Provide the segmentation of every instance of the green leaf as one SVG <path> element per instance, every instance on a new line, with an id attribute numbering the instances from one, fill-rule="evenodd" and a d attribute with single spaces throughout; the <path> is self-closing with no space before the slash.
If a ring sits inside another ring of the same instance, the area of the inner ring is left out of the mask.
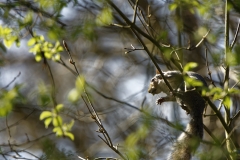
<path id="1" fill-rule="evenodd" d="M 30 46 L 34 45 L 36 43 L 36 39 L 34 37 L 32 38 L 28 41 L 27 45 Z"/>
<path id="2" fill-rule="evenodd" d="M 59 127 L 55 127 L 53 130 L 53 132 L 55 132 L 57 136 L 63 136 L 63 133 L 61 128 Z"/>
<path id="3" fill-rule="evenodd" d="M 0 95 L 0 116 L 5 116 L 9 113 L 10 113 L 13 107 L 13 105 L 15 102 L 16 98 L 20 97 L 17 95 L 19 95 L 18 91 L 19 89 L 16 85 L 14 88 L 8 91 L 2 91 Z"/>
<path id="4" fill-rule="evenodd" d="M 169 10 L 172 11 L 176 9 L 178 5 L 177 3 L 171 3 L 169 6 Z"/>
<path id="5" fill-rule="evenodd" d="M 228 93 L 231 94 L 239 94 L 240 92 L 240 90 L 235 88 L 230 88 L 232 89 L 229 89 Z"/>
<path id="6" fill-rule="evenodd" d="M 3 41 L 4 45 L 8 48 L 10 48 L 14 42 L 14 41 L 9 40 L 5 39 Z"/>
<path id="7" fill-rule="evenodd" d="M 62 118 L 59 116 L 57 116 L 53 118 L 53 125 L 56 127 L 62 126 Z"/>
<path id="8" fill-rule="evenodd" d="M 203 86 L 203 83 L 200 81 L 196 79 L 191 78 L 187 76 L 185 76 L 184 79 L 186 81 L 187 85 L 195 87 L 199 87 Z"/>
<path id="9" fill-rule="evenodd" d="M 55 109 L 58 113 L 63 107 L 63 104 L 58 104 Z"/>
<path id="10" fill-rule="evenodd" d="M 62 52 L 64 50 L 62 46 L 58 46 L 57 48 L 57 52 Z"/>
<path id="11" fill-rule="evenodd" d="M 224 90 L 222 88 L 218 87 L 209 86 L 209 89 L 211 90 L 207 91 L 206 96 L 213 96 L 213 100 L 221 99 L 222 98 L 225 96 L 226 96 L 226 92 L 224 92 Z"/>
<path id="12" fill-rule="evenodd" d="M 42 42 L 44 41 L 44 36 L 42 35 L 39 36 L 39 41 Z"/>
<path id="13" fill-rule="evenodd" d="M 75 103 L 79 100 L 80 96 L 80 95 L 77 89 L 75 88 L 71 90 L 68 95 L 68 100 L 73 103 Z"/>
<path id="14" fill-rule="evenodd" d="M 85 78 L 82 76 L 78 76 L 75 83 L 76 87 L 76 88 L 80 94 L 83 92 L 85 84 Z"/>
<path id="15" fill-rule="evenodd" d="M 35 60 L 38 62 L 40 62 L 42 58 L 42 56 L 37 54 L 35 57 Z"/>
<path id="16" fill-rule="evenodd" d="M 42 112 L 40 116 L 40 120 L 42 120 L 46 118 L 54 116 L 53 115 L 53 113 L 49 111 L 46 111 Z"/>
<path id="17" fill-rule="evenodd" d="M 48 118 L 44 120 L 45 128 L 48 128 L 49 124 L 52 122 L 52 118 Z"/>
<path id="18" fill-rule="evenodd" d="M 67 132 L 63 134 L 68 137 L 72 140 L 74 140 L 74 136 L 71 132 Z"/>
<path id="19" fill-rule="evenodd" d="M 57 53 L 52 57 L 52 60 L 56 61 L 60 61 L 61 56 L 59 55 L 61 54 Z"/>
<path id="20" fill-rule="evenodd" d="M 192 69 L 197 67 L 198 65 L 198 64 L 194 62 L 190 62 L 188 63 L 184 66 L 183 71 L 184 72 L 190 71 Z"/>
<path id="21" fill-rule="evenodd" d="M 5 100 L 1 100 L 0 103 L 0 115 L 1 117 L 5 116 L 9 113 L 10 113 L 12 109 L 12 105 L 11 101 Z"/>
<path id="22" fill-rule="evenodd" d="M 46 52 L 46 49 L 44 55 L 47 59 L 48 59 L 52 58 L 52 54 L 50 52 Z"/>
<path id="23" fill-rule="evenodd" d="M 112 17 L 112 12 L 110 8 L 105 7 L 104 9 L 103 7 L 103 9 L 97 17 L 96 19 L 96 23 L 100 26 L 106 25 L 110 25 L 112 23 L 113 15 Z"/>
<path id="24" fill-rule="evenodd" d="M 229 96 L 225 96 L 223 100 L 223 104 L 225 105 L 227 109 L 231 109 L 230 108 L 232 104 L 231 98 Z"/>

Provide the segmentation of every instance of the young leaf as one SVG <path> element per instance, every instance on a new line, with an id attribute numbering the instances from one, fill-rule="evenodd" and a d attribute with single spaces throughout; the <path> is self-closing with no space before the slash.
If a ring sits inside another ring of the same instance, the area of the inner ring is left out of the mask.
<path id="1" fill-rule="evenodd" d="M 55 127 L 53 130 L 53 132 L 55 132 L 57 136 L 62 136 L 63 134 L 62 129 L 59 127 Z"/>
<path id="2" fill-rule="evenodd" d="M 190 71 L 192 69 L 197 67 L 198 65 L 198 64 L 194 62 L 190 62 L 188 63 L 184 66 L 183 71 L 184 72 Z"/>
<path id="3" fill-rule="evenodd" d="M 52 117 L 50 118 L 48 118 L 44 120 L 45 128 L 48 128 L 49 125 L 52 121 Z"/>
<path id="4" fill-rule="evenodd" d="M 63 108 L 63 104 L 58 104 L 55 109 L 56 109 L 57 113 L 58 112 Z"/>
<path id="5" fill-rule="evenodd" d="M 34 45 L 36 43 L 36 39 L 34 37 L 32 38 L 28 41 L 27 45 L 30 46 Z"/>
<path id="6" fill-rule="evenodd" d="M 55 127 L 59 127 L 60 126 L 61 128 L 62 124 L 62 118 L 59 116 L 57 116 L 53 118 L 53 124 Z"/>
<path id="7" fill-rule="evenodd" d="M 75 88 L 74 88 L 69 92 L 68 96 L 68 100 L 73 103 L 75 103 L 79 100 L 80 96 L 80 95 L 77 89 Z"/>
<path id="8" fill-rule="evenodd" d="M 223 100 L 223 104 L 225 105 L 227 109 L 231 109 L 230 108 L 232 104 L 232 102 L 229 96 L 225 96 Z"/>
<path id="9" fill-rule="evenodd" d="M 52 112 L 48 111 L 43 111 L 45 112 L 42 112 L 40 116 L 40 120 L 42 120 L 49 117 L 52 117 Z"/>
<path id="10" fill-rule="evenodd" d="M 76 80 L 76 84 L 75 82 L 76 87 L 80 94 L 82 91 L 83 91 L 85 83 L 85 80 L 83 76 L 78 76 Z"/>
<path id="11" fill-rule="evenodd" d="M 74 140 L 74 136 L 71 132 L 67 132 L 63 134 L 66 134 L 64 135 L 70 138 L 72 140 Z"/>

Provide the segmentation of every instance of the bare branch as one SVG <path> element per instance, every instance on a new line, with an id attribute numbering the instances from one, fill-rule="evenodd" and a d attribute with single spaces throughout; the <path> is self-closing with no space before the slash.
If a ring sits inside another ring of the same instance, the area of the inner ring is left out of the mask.
<path id="1" fill-rule="evenodd" d="M 21 73 L 20 71 L 16 77 L 14 77 L 14 78 L 11 82 L 1 89 L 1 90 L 4 89 L 8 88 L 14 81 L 16 81 L 17 78 L 20 77 Z"/>
<path id="2" fill-rule="evenodd" d="M 238 35 L 240 26 L 240 18 L 239 20 L 236 32 L 233 40 L 230 46 L 230 50 L 232 50 L 237 40 Z"/>

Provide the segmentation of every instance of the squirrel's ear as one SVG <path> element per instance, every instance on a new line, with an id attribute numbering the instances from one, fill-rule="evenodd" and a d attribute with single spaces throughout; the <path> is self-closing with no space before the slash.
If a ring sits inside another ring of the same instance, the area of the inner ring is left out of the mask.
<path id="1" fill-rule="evenodd" d="M 161 73 L 157 70 L 159 69 L 156 69 L 156 74 L 160 74 Z"/>

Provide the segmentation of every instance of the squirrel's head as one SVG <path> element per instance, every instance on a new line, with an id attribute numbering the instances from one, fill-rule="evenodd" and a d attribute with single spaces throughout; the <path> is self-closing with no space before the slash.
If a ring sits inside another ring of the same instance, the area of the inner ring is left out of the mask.
<path id="1" fill-rule="evenodd" d="M 170 94 L 168 86 L 165 83 L 161 75 L 157 73 L 151 80 L 148 90 L 149 93 L 154 94 L 152 95 L 158 94 L 162 92 L 167 94 L 168 95 Z M 165 78 L 170 84 L 174 90 L 178 89 L 182 84 L 183 83 L 183 79 L 180 72 L 176 71 L 166 71 L 168 72 L 163 72 Z"/>
<path id="2" fill-rule="evenodd" d="M 149 93 L 154 94 L 152 95 L 158 94 L 162 92 L 167 93 L 165 94 L 169 93 L 169 90 L 162 77 L 160 74 L 156 74 L 151 80 L 148 90 Z"/>
<path id="3" fill-rule="evenodd" d="M 148 90 L 148 92 L 154 95 L 155 94 L 157 94 L 161 92 L 161 91 L 158 86 L 159 80 L 161 79 L 160 75 L 155 75 L 151 80 Z"/>

